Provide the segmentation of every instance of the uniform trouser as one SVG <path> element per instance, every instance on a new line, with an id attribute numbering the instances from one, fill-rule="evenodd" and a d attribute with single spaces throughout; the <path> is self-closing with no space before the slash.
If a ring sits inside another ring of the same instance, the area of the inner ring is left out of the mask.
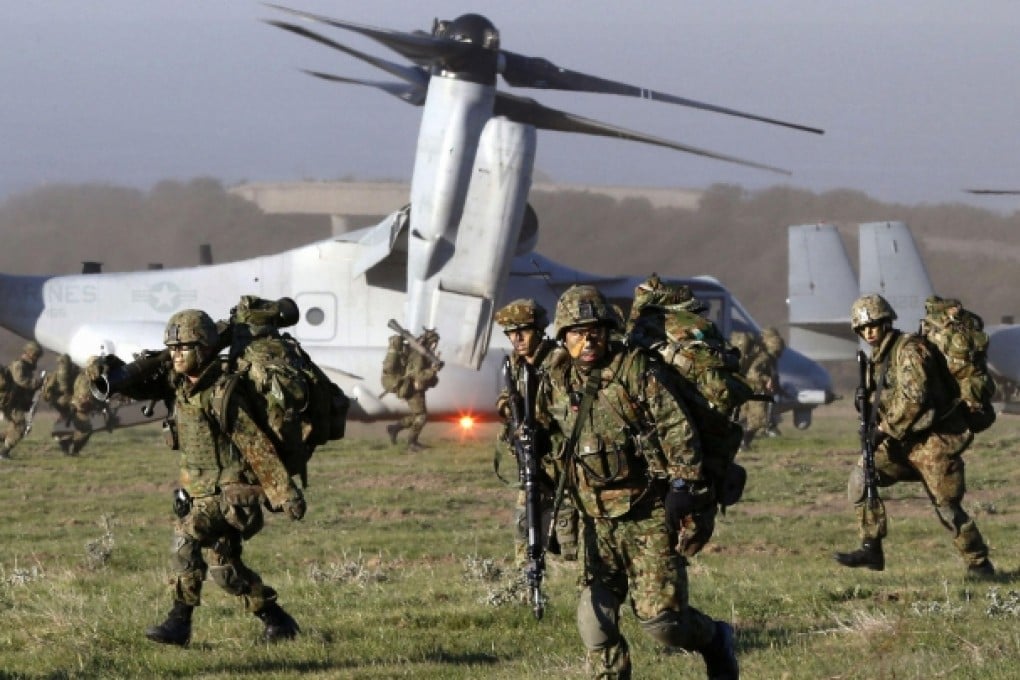
<path id="1" fill-rule="evenodd" d="M 427 415 L 425 397 L 425 392 L 416 392 L 406 400 L 410 411 L 410 413 L 397 421 L 398 427 L 398 432 L 405 429 L 410 429 L 408 440 L 409 442 L 416 442 L 427 421 Z"/>
<path id="2" fill-rule="evenodd" d="M 242 599 L 246 612 L 259 612 L 269 602 L 275 601 L 276 592 L 262 582 L 260 576 L 245 565 L 241 558 L 243 541 L 255 535 L 263 525 L 262 511 L 257 501 L 243 504 L 228 503 L 221 494 L 194 499 L 191 513 L 176 521 L 170 566 L 176 575 L 173 590 L 174 600 L 192 606 L 200 606 L 202 585 L 207 573 L 225 591 Z"/>
<path id="3" fill-rule="evenodd" d="M 7 423 L 3 436 L 3 445 L 8 451 L 14 448 L 17 443 L 21 441 L 24 436 L 27 425 L 26 412 L 19 409 L 10 409 L 4 411 L 4 416 Z"/>
<path id="4" fill-rule="evenodd" d="M 72 437 L 71 451 L 74 453 L 80 452 L 92 435 L 93 431 L 90 415 L 80 411 L 75 410 L 70 418 L 71 424 L 74 430 Z"/>
<path id="5" fill-rule="evenodd" d="M 619 628 L 619 615 L 622 604 L 628 600 L 643 629 L 661 644 L 693 651 L 705 648 L 714 636 L 715 625 L 712 619 L 690 606 L 685 558 L 675 552 L 676 534 L 667 530 L 661 499 L 647 500 L 622 518 L 600 519 L 583 516 L 586 576 L 577 611 L 578 630 L 587 650 L 587 664 L 592 678 L 631 678 L 631 665 L 628 645 Z"/>
<path id="6" fill-rule="evenodd" d="M 921 483 L 933 506 L 940 521 L 953 535 L 954 546 L 969 565 L 980 564 L 988 555 L 988 548 L 977 526 L 961 506 L 965 491 L 964 461 L 960 455 L 972 436 L 967 432 L 963 434 L 928 433 L 915 440 L 904 442 L 886 438 L 874 453 L 879 487 L 887 487 L 902 481 L 916 481 Z M 883 539 L 887 534 L 887 520 L 884 505 L 880 502 L 872 506 L 862 499 L 856 506 L 862 539 Z"/>

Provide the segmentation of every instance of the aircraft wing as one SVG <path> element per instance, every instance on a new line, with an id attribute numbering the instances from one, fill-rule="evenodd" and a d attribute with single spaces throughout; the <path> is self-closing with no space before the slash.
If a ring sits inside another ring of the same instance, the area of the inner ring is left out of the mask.
<path id="1" fill-rule="evenodd" d="M 386 258 L 393 250 L 400 234 L 408 222 L 409 209 L 405 208 L 393 213 L 375 226 L 368 229 L 361 237 L 358 242 L 362 247 L 354 264 L 352 273 L 357 276 L 363 275 L 369 270 Z"/>

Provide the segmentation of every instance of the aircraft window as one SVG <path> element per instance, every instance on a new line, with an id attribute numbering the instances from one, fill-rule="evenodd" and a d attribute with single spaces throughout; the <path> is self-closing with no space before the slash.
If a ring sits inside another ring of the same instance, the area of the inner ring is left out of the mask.
<path id="1" fill-rule="evenodd" d="M 320 307 L 312 307 L 305 312 L 305 319 L 308 324 L 315 326 L 321 325 L 325 319 L 325 313 Z"/>

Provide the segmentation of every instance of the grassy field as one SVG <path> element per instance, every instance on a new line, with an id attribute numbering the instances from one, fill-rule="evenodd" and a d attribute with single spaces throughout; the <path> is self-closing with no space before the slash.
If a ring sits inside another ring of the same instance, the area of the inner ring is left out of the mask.
<path id="1" fill-rule="evenodd" d="M 303 626 L 299 640 L 270 647 L 258 642 L 262 625 L 210 582 L 195 616 L 193 642 L 187 650 L 160 646 L 144 639 L 143 628 L 162 620 L 169 607 L 168 566 L 176 456 L 161 446 L 158 428 L 142 427 L 96 436 L 80 458 L 65 458 L 47 441 L 49 415 L 41 415 L 37 429 L 0 468 L 0 678 L 289 678 L 584 678 L 582 649 L 574 628 L 577 565 L 552 561 L 546 586 L 550 606 L 540 623 L 521 602 L 510 564 L 512 549 L 511 510 L 514 494 L 492 475 L 492 426 L 464 438 L 445 423 L 430 423 L 423 438 L 434 447 L 413 456 L 386 443 L 382 425 L 354 425 L 348 439 L 316 453 L 307 495 L 310 509 L 304 521 L 294 524 L 276 515 L 246 549 L 246 561 L 281 593 L 281 603 Z M 751 474 L 745 499 L 720 522 L 714 541 L 691 566 L 692 602 L 706 613 L 735 622 L 744 678 L 1016 678 L 1020 646 L 1020 556 L 1017 544 L 1020 418 L 1003 418 L 967 453 L 969 492 L 965 502 L 988 540 L 1000 575 L 994 582 L 972 582 L 918 485 L 902 485 L 884 492 L 891 521 L 885 573 L 840 569 L 830 554 L 857 545 L 856 526 L 843 489 L 856 452 L 854 414 L 844 404 L 819 413 L 811 429 L 762 442 L 742 459 Z M 659 649 L 642 635 L 629 610 L 622 625 L 632 644 L 636 678 L 704 677 L 700 657 Z"/>

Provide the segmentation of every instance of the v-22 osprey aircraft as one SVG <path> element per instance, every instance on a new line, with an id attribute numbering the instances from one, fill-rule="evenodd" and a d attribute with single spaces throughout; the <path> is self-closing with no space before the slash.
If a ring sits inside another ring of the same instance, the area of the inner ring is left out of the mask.
<path id="1" fill-rule="evenodd" d="M 566 269 L 531 252 L 537 242 L 538 221 L 528 204 L 538 129 L 581 133 L 636 141 L 775 172 L 784 170 L 623 129 L 557 110 L 496 90 L 497 74 L 512 86 L 617 94 L 682 105 L 816 133 L 822 130 L 702 103 L 557 67 L 548 61 L 501 50 L 498 30 L 484 17 L 470 13 L 451 21 L 436 21 L 431 33 L 377 29 L 272 5 L 299 21 L 331 26 L 368 37 L 407 58 L 412 65 L 397 64 L 357 51 L 296 23 L 271 19 L 268 23 L 371 64 L 400 79 L 398 83 L 355 80 L 321 72 L 309 72 L 328 81 L 373 86 L 423 109 L 408 206 L 396 211 L 375 225 L 274 255 L 198 268 L 68 276 L 0 276 L 0 324 L 55 351 L 67 353 L 80 365 L 93 354 L 116 354 L 126 359 L 138 351 L 160 347 L 166 318 L 181 308 L 200 308 L 221 319 L 243 294 L 293 298 L 302 312 L 298 324 L 289 330 L 355 402 L 350 416 L 369 420 L 402 414 L 404 403 L 382 392 L 380 374 L 388 337 L 387 320 L 397 317 L 407 329 L 437 328 L 442 336 L 439 349 L 446 364 L 438 387 L 429 393 L 430 411 L 438 415 L 483 415 L 493 413 L 500 357 L 489 351 L 493 311 L 511 298 L 534 297 L 552 312 L 557 296 L 573 283 L 594 283 L 626 309 L 635 285 L 645 277 L 604 277 Z M 812 407 L 831 398 L 831 385 L 824 368 L 789 350 L 780 363 L 797 426 L 807 427 Z M 688 281 L 709 304 L 725 334 L 736 327 L 755 329 L 756 325 L 721 285 L 709 278 Z"/>

